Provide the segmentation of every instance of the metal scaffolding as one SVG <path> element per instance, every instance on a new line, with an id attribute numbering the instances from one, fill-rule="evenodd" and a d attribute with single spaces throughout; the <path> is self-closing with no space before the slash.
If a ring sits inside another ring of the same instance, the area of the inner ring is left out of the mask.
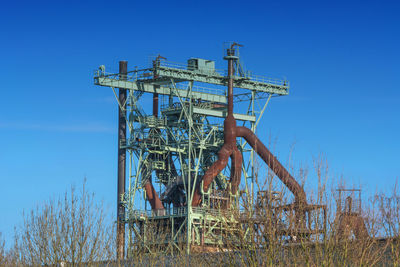
<path id="1" fill-rule="evenodd" d="M 241 190 L 231 191 L 231 181 L 228 173 L 232 167 L 232 163 L 215 177 L 207 191 L 203 190 L 203 176 L 217 158 L 219 151 L 224 143 L 224 130 L 223 123 L 228 114 L 228 97 L 226 88 L 228 84 L 229 76 L 226 72 L 216 69 L 214 61 L 191 57 L 186 64 L 175 64 L 158 55 L 149 68 L 132 70 L 123 75 L 119 73 L 107 73 L 103 65 L 95 72 L 94 83 L 100 86 L 111 87 L 116 97 L 119 107 L 125 117 L 128 132 L 125 139 L 120 140 L 120 149 L 126 149 L 129 159 L 127 191 L 118 197 L 125 208 L 124 221 L 128 227 L 128 258 L 131 249 L 142 249 L 149 252 L 160 248 L 167 253 L 173 253 L 177 250 L 196 251 L 213 251 L 216 247 L 221 248 L 227 242 L 225 232 L 234 232 L 243 226 L 240 215 L 242 211 L 239 198 L 240 194 L 257 195 L 254 191 L 255 165 L 255 150 L 242 138 L 235 141 L 237 149 L 244 159 L 241 168 L 242 177 Z M 233 115 L 237 123 L 250 129 L 254 134 L 271 97 L 287 95 L 289 91 L 289 81 L 254 75 L 244 70 L 239 58 L 235 56 L 232 80 L 234 89 L 233 101 L 236 105 Z M 153 95 L 153 114 L 147 115 L 141 106 L 142 96 L 147 93 Z M 198 206 L 191 203 L 197 187 L 201 192 L 201 199 Z M 117 88 L 127 90 L 127 98 L 122 102 L 118 96 Z M 225 51 L 239 55 L 239 46 L 230 45 Z M 324 208 L 323 206 L 307 205 L 310 210 Z M 292 210 L 288 205 L 280 210 Z M 145 208 L 139 209 L 141 203 Z M 257 203 L 251 203 L 255 208 Z"/>

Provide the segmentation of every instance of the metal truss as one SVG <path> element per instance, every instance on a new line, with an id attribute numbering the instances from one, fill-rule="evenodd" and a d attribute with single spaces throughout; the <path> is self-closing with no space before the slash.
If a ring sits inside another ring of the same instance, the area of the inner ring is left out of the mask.
<path id="1" fill-rule="evenodd" d="M 226 194 L 226 188 L 230 186 L 228 177 L 223 173 L 219 174 L 207 192 L 202 192 L 202 207 L 195 207 L 191 205 L 195 188 L 206 170 L 215 159 L 223 143 L 223 128 L 222 123 L 227 111 L 227 100 L 226 91 L 227 77 L 224 72 L 211 68 L 195 68 L 185 64 L 174 64 L 157 57 L 150 68 L 130 71 L 123 80 L 119 73 L 106 73 L 103 65 L 94 75 L 94 84 L 112 88 L 118 101 L 119 108 L 125 112 L 129 132 L 126 139 L 121 141 L 120 146 L 126 148 L 130 159 L 128 171 L 129 178 L 127 191 L 123 199 L 126 210 L 125 221 L 129 227 L 128 243 L 131 250 L 139 248 L 150 253 L 161 248 L 169 254 L 177 250 L 192 250 L 224 246 L 224 233 L 239 231 L 240 221 L 236 215 L 240 214 L 239 203 L 239 194 Z M 241 113 L 235 113 L 234 117 L 255 132 L 269 102 L 271 97 L 287 95 L 289 91 L 289 81 L 273 79 L 253 75 L 237 70 L 233 87 L 243 89 L 233 97 Z M 241 184 L 245 193 L 254 196 L 255 152 L 242 139 L 237 145 L 244 158 L 242 169 L 244 179 Z M 163 102 L 160 106 L 160 114 L 147 115 L 141 107 L 141 96 L 148 93 L 161 95 Z M 150 181 L 154 183 L 154 187 L 164 206 L 164 210 L 149 210 L 143 186 Z M 115 88 L 128 89 L 128 97 L 125 103 L 119 103 Z M 230 207 L 224 211 L 220 205 L 224 199 L 229 199 Z"/>

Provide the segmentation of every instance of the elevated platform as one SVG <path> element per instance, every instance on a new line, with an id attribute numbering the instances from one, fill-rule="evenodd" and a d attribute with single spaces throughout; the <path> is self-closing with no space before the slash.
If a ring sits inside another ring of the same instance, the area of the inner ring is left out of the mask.
<path id="1" fill-rule="evenodd" d="M 191 58 L 184 64 L 178 64 L 167 61 L 161 56 L 156 57 L 149 68 L 128 70 L 126 61 L 120 63 L 120 73 L 107 73 L 103 65 L 95 72 L 93 84 L 112 88 L 122 115 L 119 121 L 126 120 L 127 136 L 119 138 L 119 149 L 125 149 L 129 156 L 129 178 L 127 191 L 120 195 L 120 203 L 124 202 L 126 213 L 121 217 L 128 226 L 128 241 L 130 251 L 143 251 L 151 253 L 160 249 L 166 253 L 172 253 L 177 250 L 184 250 L 188 253 L 200 248 L 211 251 L 227 249 L 229 245 L 236 246 L 241 242 L 240 238 L 251 239 L 253 234 L 265 226 L 263 215 L 255 213 L 254 207 L 249 211 L 239 210 L 240 196 L 237 192 L 241 178 L 236 174 L 237 183 L 232 184 L 233 177 L 227 174 L 234 169 L 242 174 L 246 182 L 246 194 L 253 194 L 256 172 L 254 147 L 238 135 L 229 148 L 235 148 L 235 156 L 228 160 L 225 167 L 205 189 L 198 189 L 205 173 L 217 160 L 221 148 L 225 143 L 224 136 L 228 131 L 237 132 L 229 125 L 222 122 L 228 115 L 228 99 L 227 95 L 229 90 L 229 110 L 240 126 L 245 127 L 254 134 L 271 97 L 289 95 L 289 82 L 282 79 L 275 79 L 255 75 L 245 70 L 239 61 L 238 53 L 233 55 L 232 46 L 225 58 L 235 56 L 234 68 L 231 64 L 229 78 L 227 72 L 215 69 L 215 61 L 198 58 Z M 139 200 L 141 204 L 146 203 L 146 210 L 135 210 Z M 279 230 L 285 235 L 285 224 L 279 224 Z M 238 103 L 235 114 L 231 109 L 233 103 Z M 149 98 L 141 98 L 145 93 L 153 98 L 150 105 Z M 228 80 L 235 88 L 235 94 L 231 85 L 227 91 Z M 146 114 L 145 110 L 151 110 L 151 114 Z M 202 205 L 198 207 L 200 195 Z"/>
<path id="2" fill-rule="evenodd" d="M 151 68 L 131 71 L 122 77 L 119 73 L 106 73 L 104 69 L 96 71 L 94 77 L 94 84 L 108 87 L 125 89 L 150 93 L 157 93 L 161 95 L 169 95 L 181 97 L 188 97 L 190 92 L 190 98 L 219 103 L 227 103 L 227 99 L 225 91 L 220 88 L 216 88 L 200 86 L 191 86 L 191 88 L 182 88 L 178 85 L 182 82 L 197 82 L 222 86 L 227 86 L 227 77 L 224 71 L 213 69 L 194 69 L 186 64 L 173 63 L 161 60 Z M 275 95 L 288 95 L 289 91 L 289 82 L 285 80 L 271 78 L 257 75 L 248 74 L 244 76 L 235 76 L 234 81 L 234 87 L 249 90 L 254 92 L 253 98 L 258 96 L 261 98 L 265 97 L 264 93 Z M 250 94 L 242 93 L 235 96 L 234 97 L 237 102 L 251 100 Z"/>

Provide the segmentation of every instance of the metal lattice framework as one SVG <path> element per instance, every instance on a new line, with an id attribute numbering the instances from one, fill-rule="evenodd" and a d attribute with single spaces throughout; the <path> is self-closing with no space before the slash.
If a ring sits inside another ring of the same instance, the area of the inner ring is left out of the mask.
<path id="1" fill-rule="evenodd" d="M 123 198 L 123 203 L 126 209 L 125 221 L 129 226 L 129 236 L 128 241 L 130 249 L 139 247 L 150 252 L 161 246 L 166 253 L 185 248 L 188 252 L 197 248 L 223 246 L 225 241 L 223 231 L 234 232 L 243 223 L 228 211 L 239 211 L 239 191 L 235 194 L 227 193 L 230 186 L 229 179 L 225 173 L 230 170 L 219 173 L 207 192 L 202 192 L 201 206 L 192 207 L 192 201 L 195 188 L 206 171 L 215 160 L 218 152 L 223 144 L 223 120 L 227 115 L 227 96 L 226 89 L 228 78 L 226 72 L 215 69 L 213 61 L 195 58 L 189 59 L 187 64 L 172 63 L 159 56 L 154 59 L 151 67 L 129 71 L 123 76 L 119 73 L 107 73 L 103 65 L 95 74 L 94 80 L 96 85 L 111 87 L 117 99 L 119 107 L 125 115 L 128 128 L 127 140 L 121 140 L 120 146 L 126 149 L 129 156 L 128 189 Z M 289 81 L 256 76 L 244 71 L 238 59 L 235 63 L 234 84 L 236 92 L 233 96 L 233 100 L 236 104 L 235 110 L 241 112 L 233 114 L 235 119 L 255 132 L 258 124 L 272 96 L 288 95 L 289 89 Z M 243 191 L 250 195 L 254 195 L 255 159 L 254 150 L 241 138 L 236 144 L 243 156 L 242 173 L 244 178 L 241 184 Z M 140 104 L 145 93 L 153 94 L 153 115 L 146 115 Z M 123 104 L 118 99 L 116 88 L 128 89 L 128 97 Z M 221 208 L 223 203 L 229 203 L 229 207 Z M 162 207 L 155 208 L 156 203 L 162 203 Z M 159 95 L 161 99 L 160 105 L 158 101 Z M 148 207 L 148 200 L 152 207 Z"/>

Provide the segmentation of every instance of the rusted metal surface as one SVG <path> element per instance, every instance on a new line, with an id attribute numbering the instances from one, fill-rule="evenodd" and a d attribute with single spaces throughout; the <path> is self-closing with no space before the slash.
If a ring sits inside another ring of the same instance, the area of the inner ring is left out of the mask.
<path id="1" fill-rule="evenodd" d="M 153 93 L 153 116 L 157 118 L 158 116 L 159 98 L 159 94 L 157 93 Z M 160 54 L 153 62 L 153 66 L 154 70 L 155 70 L 158 63 L 161 57 L 160 58 Z M 153 73 L 153 78 L 156 79 L 158 78 L 158 76 L 156 72 Z M 160 86 L 155 86 L 155 90 L 158 90 L 156 89 Z"/>
<path id="2" fill-rule="evenodd" d="M 339 217 L 339 221 L 337 229 L 337 235 L 338 239 L 344 240 L 345 239 L 352 239 L 354 234 L 354 239 L 362 239 L 369 238 L 368 230 L 367 229 L 365 225 L 364 219 L 360 216 L 359 215 L 347 214 L 340 214 Z"/>
<path id="3" fill-rule="evenodd" d="M 350 239 L 354 238 L 359 239 L 369 238 L 369 234 L 362 216 L 361 203 L 361 189 L 338 189 L 337 209 L 336 220 L 336 224 L 337 236 L 339 240 Z"/>
<path id="4" fill-rule="evenodd" d="M 144 186 L 148 200 L 152 208 L 152 210 L 160 210 L 164 209 L 164 207 L 157 193 L 152 184 L 151 179 L 149 179 Z"/>
<path id="5" fill-rule="evenodd" d="M 231 189 L 231 193 L 234 194 L 238 191 L 240 183 L 242 168 L 242 162 L 243 160 L 241 152 L 236 148 L 234 152 L 231 155 L 231 160 L 232 164 L 231 171 L 230 179 Z"/>
<path id="6" fill-rule="evenodd" d="M 159 99 L 159 95 L 158 93 L 154 93 L 153 96 L 153 116 L 157 118 L 158 117 L 158 113 Z"/>
<path id="7" fill-rule="evenodd" d="M 228 59 L 228 111 L 227 116 L 224 121 L 224 143 L 218 154 L 218 158 L 205 173 L 202 179 L 203 183 L 203 190 L 204 192 L 208 191 L 210 185 L 217 175 L 227 166 L 229 157 L 232 157 L 231 168 L 231 175 L 230 179 L 233 184 L 231 184 L 231 193 L 235 194 L 240 183 L 241 173 L 242 155 L 238 149 L 236 143 L 236 121 L 233 115 L 233 92 L 234 66 L 233 57 Z M 201 202 L 201 195 L 200 184 L 196 186 L 196 188 L 192 202 L 192 206 L 198 206 Z M 230 56 L 234 56 L 234 51 L 232 46 L 233 55 Z"/>
<path id="8" fill-rule="evenodd" d="M 118 212 L 118 259 L 124 258 L 124 243 L 128 244 L 127 255 L 138 249 L 151 253 L 161 250 L 174 252 L 174 247 L 190 252 L 193 246 L 199 246 L 200 250 L 220 248 L 224 250 L 254 239 L 268 241 L 264 229 L 268 230 L 293 243 L 324 235 L 326 227 L 326 211 L 324 206 L 307 205 L 305 192 L 300 186 L 250 129 L 257 125 L 271 97 L 288 94 L 287 81 L 254 75 L 244 69 L 240 61 L 237 43 L 224 48 L 224 57 L 228 66 L 228 73 L 215 69 L 215 62 L 211 60 L 192 58 L 185 64 L 166 62 L 160 56 L 153 60 L 153 67 L 127 72 L 121 68 L 121 73 L 108 74 L 102 65 L 96 73 L 95 83 L 104 86 L 110 86 L 118 97 L 115 87 L 130 90 L 118 102 L 123 115 L 125 111 L 129 116 L 119 116 L 126 134 L 119 139 L 119 146 L 124 147 L 132 162 L 129 166 L 129 187 L 124 196 L 119 192 L 119 207 L 122 201 L 126 209 L 123 217 Z M 253 206 L 254 194 L 257 190 L 257 170 L 251 166 L 257 153 L 295 195 L 295 202 L 286 205 L 269 197 L 268 193 L 257 195 L 257 205 Z M 143 93 L 150 93 L 153 101 L 152 114 L 146 114 L 140 105 L 139 100 Z M 252 185 L 239 193 L 242 173 Z M 253 229 L 255 234 L 241 238 L 241 229 Z M 124 238 L 121 222 L 127 224 L 130 234 Z M 227 176 L 218 174 L 230 164 L 230 172 Z M 263 107 L 257 105 L 257 100 L 269 97 Z M 213 85 L 209 87 L 197 86 L 195 82 Z M 145 202 L 144 210 L 136 210 Z M 236 110 L 243 113 L 234 113 L 234 102 Z M 224 121 L 222 132 L 220 119 Z M 242 101 L 250 103 L 242 106 Z M 243 122 L 248 128 L 241 127 Z M 124 167 L 120 173 L 126 173 Z M 127 117 L 132 124 L 125 121 Z"/>
<path id="9" fill-rule="evenodd" d="M 203 183 L 203 191 L 206 192 L 214 179 L 227 165 L 229 157 L 231 157 L 231 174 L 230 178 L 231 188 L 231 193 L 234 194 L 237 192 L 240 182 L 241 176 L 241 167 L 243 159 L 241 154 L 236 145 L 236 138 L 243 137 L 254 150 L 288 188 L 295 195 L 295 203 L 299 206 L 307 205 L 306 195 L 302 187 L 297 182 L 276 158 L 263 144 L 251 130 L 242 126 L 236 127 L 236 121 L 233 116 L 233 86 L 235 53 L 234 46 L 239 44 L 233 43 L 230 49 L 227 50 L 228 68 L 228 113 L 224 123 L 224 143 L 218 154 L 218 159 L 205 173 L 202 179 Z M 200 185 L 197 186 L 193 197 L 192 206 L 198 206 L 201 201 Z"/>
<path id="10" fill-rule="evenodd" d="M 118 173 L 117 204 L 117 259 L 124 259 L 125 246 L 125 209 L 122 202 L 122 199 L 125 193 L 126 159 L 126 149 L 121 147 L 121 141 L 126 141 L 126 122 L 125 118 L 126 116 L 126 112 L 120 108 L 118 114 Z M 127 76 L 127 61 L 120 61 L 119 66 L 120 80 L 126 80 Z M 119 103 L 125 103 L 127 96 L 127 90 L 119 88 Z"/>
<path id="11" fill-rule="evenodd" d="M 254 150 L 277 176 L 288 188 L 295 196 L 295 202 L 299 204 L 306 204 L 306 195 L 302 187 L 298 183 L 283 166 L 277 159 L 258 138 L 251 130 L 245 127 L 237 126 L 238 137 L 243 137 Z"/>

